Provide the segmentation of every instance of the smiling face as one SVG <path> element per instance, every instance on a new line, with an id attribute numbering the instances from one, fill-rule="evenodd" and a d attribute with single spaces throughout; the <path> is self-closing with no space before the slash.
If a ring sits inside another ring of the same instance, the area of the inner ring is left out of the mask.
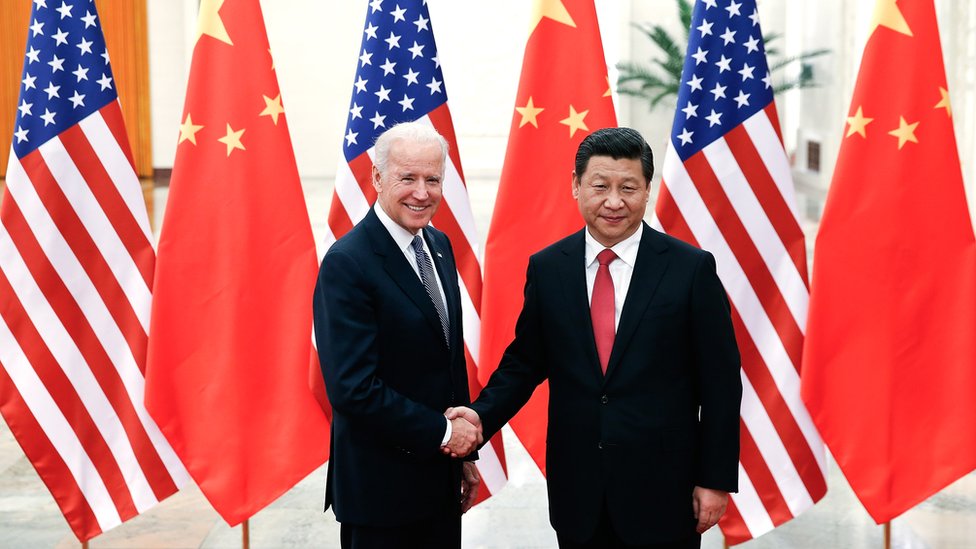
<path id="1" fill-rule="evenodd" d="M 377 202 L 392 220 L 413 234 L 429 224 L 442 198 L 442 185 L 445 159 L 442 147 L 436 142 L 418 142 L 405 139 L 398 139 L 391 144 L 383 174 L 374 164 L 372 174 L 373 184 L 378 194 Z"/>
<path id="2" fill-rule="evenodd" d="M 641 225 L 650 195 L 649 182 L 644 179 L 640 158 L 625 158 L 615 159 L 609 156 L 594 155 L 588 161 L 582 175 L 574 173 L 573 180 L 573 195 L 591 235 L 605 247 L 611 247 L 634 234 Z"/>

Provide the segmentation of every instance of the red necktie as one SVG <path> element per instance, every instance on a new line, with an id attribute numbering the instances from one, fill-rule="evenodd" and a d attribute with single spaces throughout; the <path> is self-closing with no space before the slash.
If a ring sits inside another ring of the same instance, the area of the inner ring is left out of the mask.
<path id="1" fill-rule="evenodd" d="M 615 299 L 613 282 L 609 270 L 609 264 L 618 257 L 611 249 L 605 249 L 597 255 L 599 267 L 595 278 L 591 302 L 591 317 L 596 345 L 601 366 L 604 374 L 606 373 L 609 360 L 615 337 Z"/>

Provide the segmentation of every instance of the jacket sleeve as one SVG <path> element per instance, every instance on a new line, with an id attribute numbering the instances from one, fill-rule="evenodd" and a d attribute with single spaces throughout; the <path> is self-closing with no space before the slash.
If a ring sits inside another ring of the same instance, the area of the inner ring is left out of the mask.
<path id="1" fill-rule="evenodd" d="M 710 253 L 705 252 L 695 270 L 692 291 L 692 335 L 700 398 L 699 460 L 697 464 L 696 486 L 736 493 L 738 476 L 740 407 L 742 388 L 740 374 L 740 357 L 736 342 L 727 295 L 717 274 L 715 260 Z"/>
<path id="2" fill-rule="evenodd" d="M 497 368 L 472 406 L 481 418 L 485 440 L 489 439 L 524 406 L 537 386 L 549 376 L 542 348 L 542 321 L 537 291 L 539 285 L 531 257 L 526 276 L 523 307 L 516 322 L 514 339 L 506 349 Z"/>
<path id="3" fill-rule="evenodd" d="M 322 371 L 329 400 L 335 411 L 375 432 L 376 437 L 402 449 L 416 453 L 437 453 L 445 432 L 447 423 L 442 413 L 410 399 L 392 389 L 377 375 L 378 359 L 378 339 L 377 312 L 374 298 L 368 288 L 367 278 L 360 265 L 349 254 L 332 250 L 324 258 L 313 297 L 314 329 Z"/>

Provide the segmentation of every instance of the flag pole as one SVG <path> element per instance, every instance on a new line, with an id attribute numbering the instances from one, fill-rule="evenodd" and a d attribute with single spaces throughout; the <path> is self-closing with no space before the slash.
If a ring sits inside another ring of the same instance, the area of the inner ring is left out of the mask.
<path id="1" fill-rule="evenodd" d="M 242 549 L 249 549 L 249 519 L 245 519 L 242 524 Z"/>
<path id="2" fill-rule="evenodd" d="M 884 534 L 884 549 L 891 549 L 891 522 L 889 521 L 883 524 Z"/>
<path id="3" fill-rule="evenodd" d="M 89 549 L 89 545 L 87 540 L 82 542 L 82 549 Z"/>

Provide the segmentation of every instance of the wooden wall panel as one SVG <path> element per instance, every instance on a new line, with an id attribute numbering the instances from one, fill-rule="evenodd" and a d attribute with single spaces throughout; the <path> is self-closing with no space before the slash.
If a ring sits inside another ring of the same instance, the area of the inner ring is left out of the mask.
<path id="1" fill-rule="evenodd" d="M 13 134 L 17 103 L 25 51 L 31 6 L 31 0 L 0 0 L 0 63 L 0 177 L 5 177 Z"/>
<path id="2" fill-rule="evenodd" d="M 96 0 L 109 53 L 111 57 L 111 63 L 134 158 L 137 173 L 140 178 L 152 178 L 152 155 L 147 18 L 146 0 Z"/>
<path id="3" fill-rule="evenodd" d="M 146 0 L 95 0 L 105 36 L 137 171 L 140 178 L 152 178 L 152 156 Z M 31 8 L 32 0 L 0 0 L 0 74 L 0 162 L 0 177 L 5 176 L 8 156 L 12 137 Z"/>

